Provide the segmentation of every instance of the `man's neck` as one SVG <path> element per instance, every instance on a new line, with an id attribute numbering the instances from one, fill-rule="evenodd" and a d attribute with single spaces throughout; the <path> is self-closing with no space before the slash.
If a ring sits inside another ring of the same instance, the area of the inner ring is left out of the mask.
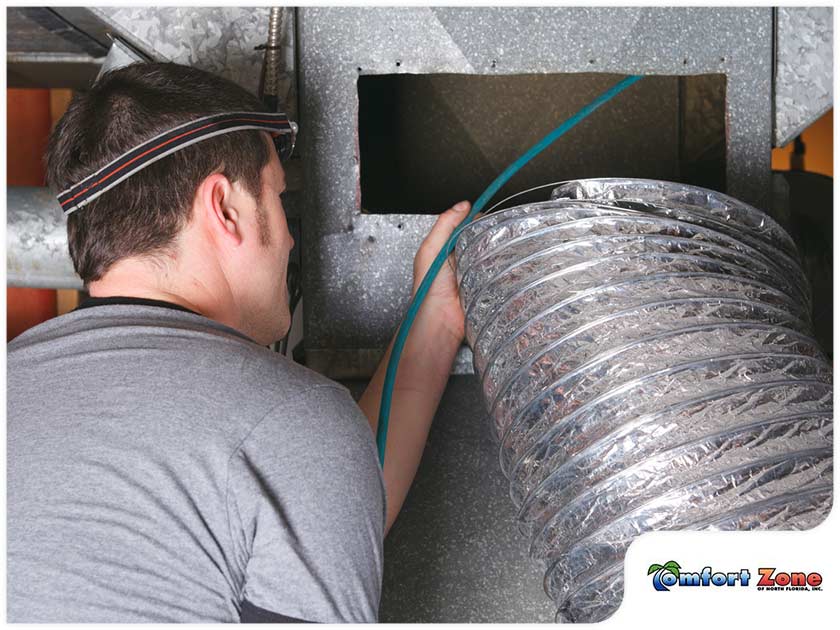
<path id="1" fill-rule="evenodd" d="M 218 298 L 217 292 L 210 289 L 201 279 L 186 275 L 180 270 L 166 269 L 165 264 L 133 259 L 126 259 L 118 262 L 99 280 L 89 283 L 88 292 L 91 297 L 125 297 L 164 301 L 175 304 L 237 329 L 239 322 L 232 308 L 224 308 L 226 301 Z M 177 284 L 172 279 L 180 280 Z"/>

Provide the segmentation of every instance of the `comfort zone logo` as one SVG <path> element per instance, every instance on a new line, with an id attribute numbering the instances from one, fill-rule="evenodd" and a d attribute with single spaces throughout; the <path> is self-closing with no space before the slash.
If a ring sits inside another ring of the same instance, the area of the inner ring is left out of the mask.
<path id="1" fill-rule="evenodd" d="M 751 572 L 744 568 L 737 571 L 714 571 L 711 566 L 704 567 L 700 572 L 684 571 L 677 561 L 670 560 L 663 564 L 650 564 L 647 574 L 652 577 L 652 583 L 655 590 L 667 592 L 675 587 L 750 587 Z M 755 585 L 758 591 L 821 591 L 823 578 L 819 572 L 780 571 L 775 567 L 761 567 L 756 571 L 760 578 Z"/>

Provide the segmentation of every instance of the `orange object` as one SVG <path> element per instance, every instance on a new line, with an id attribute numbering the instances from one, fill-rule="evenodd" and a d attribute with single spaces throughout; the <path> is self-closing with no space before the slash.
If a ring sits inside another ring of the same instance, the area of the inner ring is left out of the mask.
<path id="1" fill-rule="evenodd" d="M 7 180 L 9 186 L 45 186 L 45 177 L 43 159 L 51 127 L 50 91 L 46 89 L 7 89 Z"/>
<path id="2" fill-rule="evenodd" d="M 802 139 L 805 145 L 804 164 L 803 170 L 833 177 L 833 108 L 816 121 L 802 133 Z M 790 163 L 793 151 L 793 141 L 786 146 L 772 150 L 772 169 L 777 170 L 790 170 Z"/>
<path id="3" fill-rule="evenodd" d="M 47 289 L 40 289 L 7 287 L 7 342 L 26 330 L 57 315 L 56 300 L 56 291 Z"/>

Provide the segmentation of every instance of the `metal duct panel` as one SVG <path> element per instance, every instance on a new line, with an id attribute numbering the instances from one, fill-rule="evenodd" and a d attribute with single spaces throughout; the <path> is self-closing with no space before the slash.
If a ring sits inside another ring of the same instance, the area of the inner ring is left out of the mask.
<path id="1" fill-rule="evenodd" d="M 229 79 L 256 94 L 259 85 L 263 54 L 255 48 L 265 45 L 269 20 L 269 7 L 249 8 L 227 7 L 202 8 L 198 7 L 96 7 L 91 10 L 117 34 L 133 46 L 151 53 L 157 60 L 167 60 L 209 71 Z M 286 50 L 287 57 L 291 56 L 293 62 L 286 67 L 294 67 L 292 50 Z"/>
<path id="2" fill-rule="evenodd" d="M 101 58 L 107 53 L 107 39 L 98 22 L 87 9 L 59 9 L 32 7 L 7 8 L 8 30 L 7 51 L 11 53 L 42 53 L 83 54 L 93 58 Z"/>
<path id="3" fill-rule="evenodd" d="M 773 16 L 771 8 L 359 8 L 300 8 L 299 13 L 302 129 L 300 143 L 307 185 L 303 222 L 304 252 L 305 334 L 307 355 L 340 349 L 347 357 L 347 368 L 359 362 L 351 355 L 387 346 L 409 299 L 412 257 L 433 217 L 409 214 L 406 207 L 392 207 L 393 214 L 363 214 L 359 175 L 366 167 L 359 153 L 359 77 L 363 75 L 432 74 L 508 76 L 526 74 L 636 73 L 648 75 L 726 75 L 726 179 L 729 192 L 759 207 L 769 207 L 772 118 L 772 64 Z M 540 126 L 529 131 L 528 139 L 499 128 L 498 141 L 502 147 L 527 146 L 547 131 Z M 604 152 L 595 144 L 586 155 Z M 660 125 L 648 130 L 652 136 L 660 134 Z M 457 113 L 469 115 L 471 109 L 461 108 Z M 418 157 L 402 155 L 410 163 Z"/>
<path id="4" fill-rule="evenodd" d="M 101 59 L 89 57 L 85 54 L 55 53 L 7 53 L 7 72 L 8 88 L 52 88 L 85 89 L 94 81 L 101 66 Z"/>
<path id="5" fill-rule="evenodd" d="M 829 7 L 788 7 L 777 9 L 776 40 L 776 53 L 774 146 L 780 147 L 786 145 L 833 106 L 833 9 Z"/>
<path id="6" fill-rule="evenodd" d="M 9 187 L 7 194 L 7 286 L 79 289 L 83 288 L 81 280 L 75 273 L 67 248 L 66 222 L 56 199 L 48 189 L 31 187 Z"/>
<path id="7" fill-rule="evenodd" d="M 87 87 L 93 81 L 107 49 L 107 44 L 102 43 L 105 36 L 90 12 L 84 9 L 55 9 L 31 7 L 20 7 L 7 9 L 7 66 L 9 87 L 22 88 L 60 87 L 77 89 Z"/>

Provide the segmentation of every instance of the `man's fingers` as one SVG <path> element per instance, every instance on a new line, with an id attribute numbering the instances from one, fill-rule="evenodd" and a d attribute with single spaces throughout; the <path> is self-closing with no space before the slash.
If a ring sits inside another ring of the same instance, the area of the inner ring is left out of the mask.
<path id="1" fill-rule="evenodd" d="M 435 228 L 447 229 L 449 234 L 461 223 L 468 214 L 471 204 L 467 201 L 462 201 L 455 204 L 453 207 L 439 215 Z"/>
<path id="2" fill-rule="evenodd" d="M 431 230 L 424 241 L 424 245 L 433 248 L 440 249 L 455 229 L 464 219 L 467 215 L 471 206 L 468 201 L 463 201 L 456 204 L 451 208 L 440 214 L 437 219 Z"/>

